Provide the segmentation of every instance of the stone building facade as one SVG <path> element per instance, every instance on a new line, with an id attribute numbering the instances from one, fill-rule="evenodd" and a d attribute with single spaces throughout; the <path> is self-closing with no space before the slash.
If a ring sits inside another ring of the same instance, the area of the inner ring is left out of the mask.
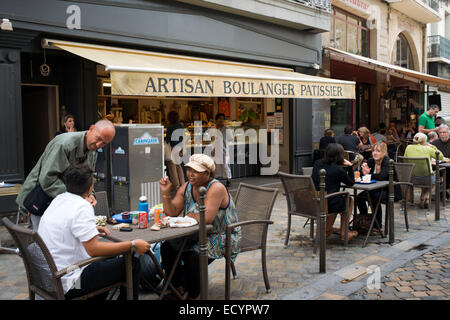
<path id="1" fill-rule="evenodd" d="M 380 122 L 395 121 L 399 127 L 405 125 L 427 105 L 425 82 L 418 78 L 403 75 L 399 72 L 392 72 L 392 66 L 399 66 L 422 73 L 427 73 L 427 23 L 439 22 L 443 17 L 430 3 L 426 4 L 419 0 L 401 1 L 401 7 L 397 2 L 374 0 L 332 0 L 330 31 L 322 34 L 323 62 L 319 75 L 335 78 L 357 81 L 357 100 L 344 102 L 330 101 L 328 121 L 323 122 L 323 128 L 333 127 L 337 135 L 343 132 L 343 128 L 349 124 L 356 128 L 365 126 L 372 130 L 378 127 Z M 318 139 L 313 142 L 317 146 Z"/>

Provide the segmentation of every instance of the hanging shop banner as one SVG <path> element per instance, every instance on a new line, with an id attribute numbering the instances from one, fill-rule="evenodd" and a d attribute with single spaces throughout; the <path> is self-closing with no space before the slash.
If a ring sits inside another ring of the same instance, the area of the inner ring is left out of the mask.
<path id="1" fill-rule="evenodd" d="M 155 96 L 198 97 L 239 97 L 262 98 L 351 99 L 355 99 L 355 82 L 314 76 L 297 72 L 290 68 L 211 59 L 154 52 L 49 39 L 43 39 L 43 47 L 62 49 L 105 66 L 105 70 L 110 72 L 111 77 L 112 95 L 121 96 Z"/>
<path id="2" fill-rule="evenodd" d="M 112 95 L 155 96 L 191 96 L 200 97 L 223 96 L 231 97 L 288 98 L 309 98 L 332 99 L 355 99 L 355 93 L 354 84 L 345 84 L 328 82 L 277 80 L 213 77 L 170 74 L 164 74 L 118 71 L 111 71 L 111 75 Z"/>

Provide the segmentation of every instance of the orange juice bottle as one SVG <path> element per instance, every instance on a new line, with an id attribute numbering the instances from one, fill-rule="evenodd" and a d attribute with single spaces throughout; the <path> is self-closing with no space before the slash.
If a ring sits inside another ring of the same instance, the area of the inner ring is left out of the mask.
<path id="1" fill-rule="evenodd" d="M 158 208 L 154 210 L 154 220 L 156 224 L 160 224 L 161 222 L 163 211 L 161 208 Z"/>

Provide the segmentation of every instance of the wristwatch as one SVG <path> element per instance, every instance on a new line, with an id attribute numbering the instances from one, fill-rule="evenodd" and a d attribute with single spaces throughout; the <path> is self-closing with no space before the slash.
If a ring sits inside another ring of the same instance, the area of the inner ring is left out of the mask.
<path id="1" fill-rule="evenodd" d="M 136 245 L 134 240 L 132 240 L 131 243 L 131 248 L 130 249 L 133 254 L 136 250 Z"/>

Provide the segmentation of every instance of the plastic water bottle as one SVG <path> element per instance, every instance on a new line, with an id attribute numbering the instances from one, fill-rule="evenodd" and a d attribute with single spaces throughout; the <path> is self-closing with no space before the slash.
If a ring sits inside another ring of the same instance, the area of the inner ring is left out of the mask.
<path id="1" fill-rule="evenodd" d="M 149 203 L 148 205 L 147 197 L 144 195 L 139 198 L 139 204 L 138 208 L 139 212 L 146 212 L 148 215 L 148 209 Z"/>

